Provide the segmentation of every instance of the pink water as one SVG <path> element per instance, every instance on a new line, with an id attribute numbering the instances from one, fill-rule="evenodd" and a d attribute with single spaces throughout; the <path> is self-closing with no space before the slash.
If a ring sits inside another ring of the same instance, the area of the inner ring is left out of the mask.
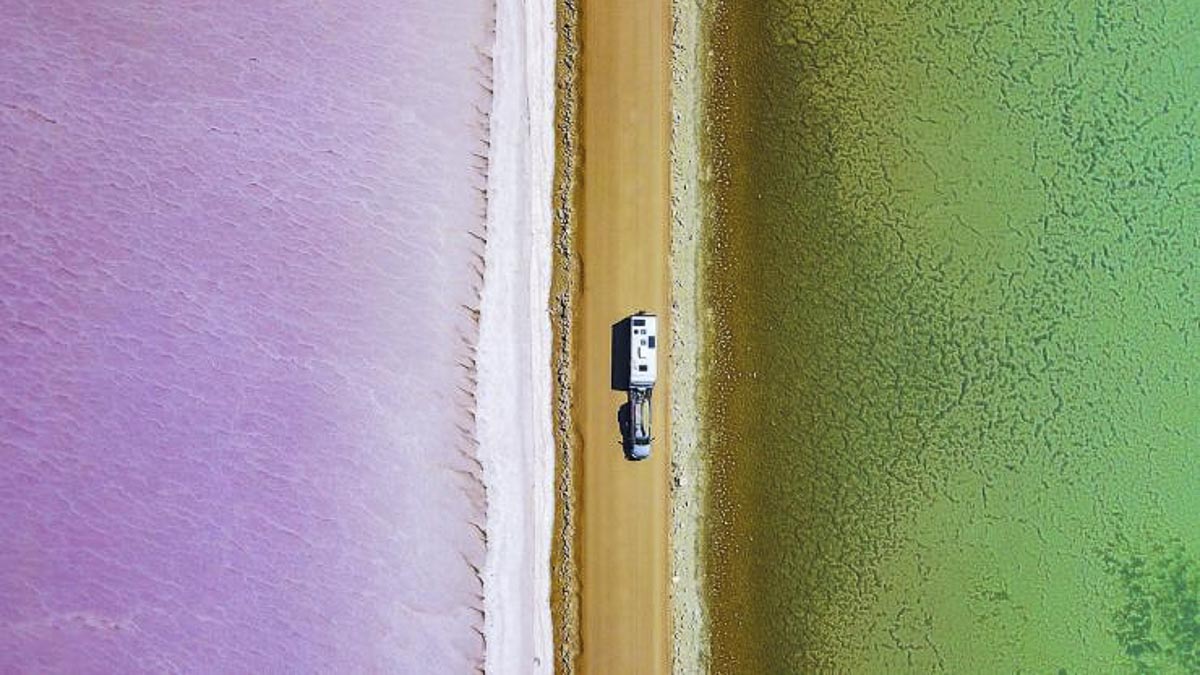
<path id="1" fill-rule="evenodd" d="M 483 203 L 481 171 L 489 93 L 479 84 L 489 67 L 492 9 L 487 0 L 407 0 L 400 2 L 0 2 L 0 672 L 461 672 L 481 662 L 480 582 L 472 568 L 482 561 L 483 494 L 473 461 L 469 364 L 477 286 Z"/>

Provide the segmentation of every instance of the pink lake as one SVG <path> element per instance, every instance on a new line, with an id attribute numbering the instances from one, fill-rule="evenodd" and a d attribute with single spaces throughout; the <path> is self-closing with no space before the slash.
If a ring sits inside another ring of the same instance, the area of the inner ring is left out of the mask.
<path id="1" fill-rule="evenodd" d="M 477 298 L 486 125 L 492 6 L 483 0 L 407 0 L 400 2 L 0 2 L 0 463 L 0 672 L 462 672 L 482 663 L 480 579 L 484 498 L 474 457 L 470 363 Z"/>

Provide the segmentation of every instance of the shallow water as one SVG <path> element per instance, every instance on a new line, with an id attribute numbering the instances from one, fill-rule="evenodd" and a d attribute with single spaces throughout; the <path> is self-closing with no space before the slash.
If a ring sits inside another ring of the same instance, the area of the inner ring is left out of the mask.
<path id="1" fill-rule="evenodd" d="M 0 405 L 0 672 L 467 672 L 482 661 L 480 586 L 483 496 L 473 455 L 469 363 L 476 324 L 464 307 L 477 304 L 486 120 L 492 4 L 481 0 L 327 3 L 0 3 Z"/>
<path id="2" fill-rule="evenodd" d="M 717 219 L 711 235 L 707 282 L 714 301 L 714 359 L 707 386 L 714 477 L 709 562 L 716 672 L 902 671 L 1009 672 L 1196 671 L 1200 666 L 1200 325 L 1200 139 L 1200 13 L 1193 3 L 1005 3 L 807 2 L 721 4 L 712 23 Z"/>

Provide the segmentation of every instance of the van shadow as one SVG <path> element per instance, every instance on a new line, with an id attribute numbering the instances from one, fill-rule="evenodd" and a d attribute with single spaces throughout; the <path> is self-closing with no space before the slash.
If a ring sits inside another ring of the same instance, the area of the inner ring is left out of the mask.
<path id="1" fill-rule="evenodd" d="M 630 377 L 629 367 L 631 355 L 631 318 L 627 317 L 611 325 L 611 335 L 610 366 L 611 372 L 610 383 L 612 390 L 627 391 L 629 387 Z"/>
<path id="2" fill-rule="evenodd" d="M 626 401 L 619 406 L 617 413 L 617 420 L 621 435 L 621 444 L 623 455 L 628 459 L 632 455 L 633 445 L 632 408 L 630 402 Z"/>

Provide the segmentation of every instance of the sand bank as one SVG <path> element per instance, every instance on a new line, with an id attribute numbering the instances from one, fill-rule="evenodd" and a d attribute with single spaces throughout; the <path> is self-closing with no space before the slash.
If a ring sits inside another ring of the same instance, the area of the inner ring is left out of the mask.
<path id="1" fill-rule="evenodd" d="M 704 601 L 702 519 L 704 515 L 707 469 L 701 450 L 700 384 L 704 337 L 701 268 L 704 215 L 702 138 L 704 118 L 702 65 L 704 0 L 674 0 L 673 7 L 672 65 L 671 218 L 672 338 L 671 361 L 672 385 L 670 401 L 672 421 L 671 560 L 672 643 L 674 672 L 688 675 L 708 671 L 707 611 Z"/>
<path id="2" fill-rule="evenodd" d="M 557 22 L 555 128 L 555 165 L 553 195 L 553 260 L 551 286 L 553 397 L 553 422 L 556 466 L 555 475 L 555 508 L 551 556 L 551 614 L 553 629 L 555 672 L 563 674 L 573 673 L 578 651 L 578 630 L 577 501 L 576 436 L 573 420 L 575 373 L 573 366 L 575 305 L 579 280 L 579 262 L 575 250 L 576 209 L 579 162 L 577 124 L 579 104 L 579 11 L 575 0 L 556 0 Z"/>
<path id="3" fill-rule="evenodd" d="M 551 254 L 550 194 L 554 160 L 553 139 L 555 24 L 552 0 L 499 0 L 493 60 L 493 92 L 488 187 L 488 221 L 478 357 L 478 412 L 479 452 L 487 494 L 487 553 L 483 570 L 485 670 L 490 673 L 548 673 L 552 671 L 549 602 L 550 535 L 553 511 L 553 445 L 551 432 L 549 291 Z"/>

